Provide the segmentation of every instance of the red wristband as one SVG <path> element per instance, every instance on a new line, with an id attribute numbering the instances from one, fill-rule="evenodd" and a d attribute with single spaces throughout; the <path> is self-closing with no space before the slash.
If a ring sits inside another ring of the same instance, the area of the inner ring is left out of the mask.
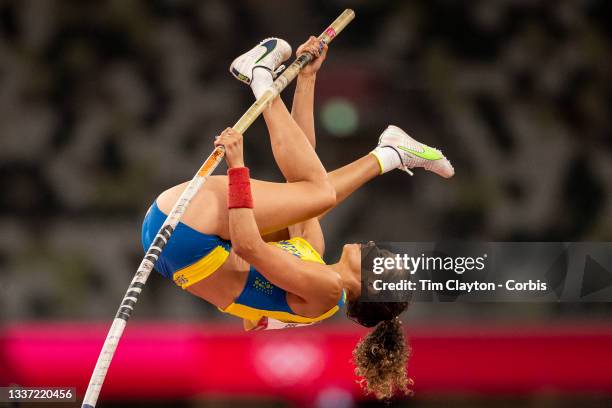
<path id="1" fill-rule="evenodd" d="M 246 167 L 228 168 L 228 209 L 237 208 L 253 208 L 253 203 L 250 185 L 249 169 Z"/>

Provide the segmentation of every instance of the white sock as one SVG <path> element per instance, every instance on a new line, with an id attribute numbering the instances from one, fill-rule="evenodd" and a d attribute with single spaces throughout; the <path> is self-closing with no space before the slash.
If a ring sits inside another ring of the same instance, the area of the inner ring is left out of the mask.
<path id="1" fill-rule="evenodd" d="M 387 172 L 397 168 L 402 164 L 399 154 L 391 147 L 382 147 L 378 146 L 371 152 L 377 159 L 379 164 L 380 170 L 380 174 L 383 174 Z"/>
<path id="2" fill-rule="evenodd" d="M 256 99 L 259 99 L 264 92 L 272 85 L 273 81 L 272 73 L 268 70 L 260 67 L 256 67 L 253 71 L 253 77 L 251 83 L 251 88 L 253 92 Z"/>

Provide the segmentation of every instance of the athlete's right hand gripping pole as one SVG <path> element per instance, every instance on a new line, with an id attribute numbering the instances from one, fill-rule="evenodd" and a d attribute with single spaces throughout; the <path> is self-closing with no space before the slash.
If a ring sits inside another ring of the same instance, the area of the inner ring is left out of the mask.
<path id="1" fill-rule="evenodd" d="M 97 361 L 83 401 L 82 408 L 94 408 L 109 367 L 128 320 L 134 307 L 155 263 L 191 201 L 207 179 L 224 157 L 224 151 L 222 147 L 217 147 L 205 161 L 185 189 L 170 212 L 141 262 L 139 267 L 130 284 L 108 333 Z M 243 134 L 266 107 L 298 74 L 313 58 L 311 54 L 305 53 L 298 58 L 275 80 L 273 84 L 245 113 L 232 128 Z M 347 9 L 319 36 L 319 40 L 327 44 L 351 22 L 354 17 L 354 11 Z"/>

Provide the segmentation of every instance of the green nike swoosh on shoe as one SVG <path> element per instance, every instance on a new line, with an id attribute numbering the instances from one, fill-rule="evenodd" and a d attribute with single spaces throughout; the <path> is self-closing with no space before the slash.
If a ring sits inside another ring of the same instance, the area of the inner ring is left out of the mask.
<path id="1" fill-rule="evenodd" d="M 277 40 L 273 39 L 275 40 L 268 41 L 265 43 L 260 45 L 265 47 L 266 51 L 260 58 L 255 61 L 255 64 L 259 63 L 259 62 L 274 50 L 276 46 L 277 42 Z"/>
<path id="2" fill-rule="evenodd" d="M 397 146 L 399 149 L 412 154 L 420 158 L 433 161 L 435 160 L 439 160 L 443 158 L 442 154 L 436 150 L 426 145 L 422 145 L 423 151 L 419 151 L 407 148 L 403 146 Z"/>

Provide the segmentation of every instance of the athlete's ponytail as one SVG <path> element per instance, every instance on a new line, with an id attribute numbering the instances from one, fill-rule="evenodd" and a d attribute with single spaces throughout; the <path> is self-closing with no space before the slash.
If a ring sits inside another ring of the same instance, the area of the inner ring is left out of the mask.
<path id="1" fill-rule="evenodd" d="M 359 382 L 366 393 L 371 393 L 380 399 L 387 399 L 398 393 L 411 394 L 409 386 L 413 384 L 407 375 L 407 364 L 410 353 L 410 349 L 406 342 L 399 317 L 379 322 L 372 331 L 358 342 L 353 352 L 353 359 L 355 366 L 355 373 L 360 378 Z"/>
<path id="2" fill-rule="evenodd" d="M 350 319 L 366 327 L 374 328 L 371 332 L 359 341 L 353 352 L 353 361 L 355 365 L 355 372 L 363 389 L 368 393 L 372 393 L 379 399 L 389 398 L 398 393 L 411 394 L 409 386 L 413 383 L 407 376 L 407 366 L 410 350 L 403 333 L 402 326 L 399 315 L 409 307 L 409 301 L 383 302 L 362 302 L 359 298 L 347 302 L 346 314 Z M 393 253 L 379 248 L 371 242 L 362 246 L 362 266 L 371 264 L 368 260 L 374 257 L 394 257 Z M 401 270 L 391 270 L 386 273 L 390 279 L 400 276 Z"/>

